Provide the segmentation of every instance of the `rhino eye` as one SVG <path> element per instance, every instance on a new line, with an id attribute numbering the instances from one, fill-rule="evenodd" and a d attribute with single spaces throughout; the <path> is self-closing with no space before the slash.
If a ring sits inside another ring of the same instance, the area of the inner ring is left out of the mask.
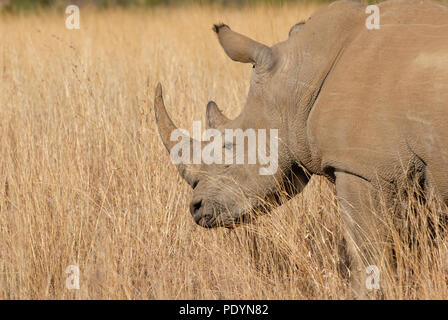
<path id="1" fill-rule="evenodd" d="M 227 142 L 224 144 L 224 148 L 228 150 L 232 150 L 234 144 L 231 142 Z"/>
<path id="2" fill-rule="evenodd" d="M 255 64 L 253 64 L 253 70 L 255 68 Z"/>

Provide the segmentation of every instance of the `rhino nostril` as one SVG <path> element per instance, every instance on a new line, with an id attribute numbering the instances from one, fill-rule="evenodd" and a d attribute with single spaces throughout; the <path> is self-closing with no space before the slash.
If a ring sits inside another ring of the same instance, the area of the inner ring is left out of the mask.
<path id="1" fill-rule="evenodd" d="M 192 201 L 190 205 L 190 211 L 193 216 L 196 216 L 197 212 L 198 212 L 202 205 L 202 200 L 195 200 L 197 201 Z"/>

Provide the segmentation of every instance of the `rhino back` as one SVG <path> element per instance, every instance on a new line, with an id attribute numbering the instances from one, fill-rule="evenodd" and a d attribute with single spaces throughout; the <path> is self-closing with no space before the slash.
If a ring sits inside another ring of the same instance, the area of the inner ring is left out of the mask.
<path id="1" fill-rule="evenodd" d="M 313 151 L 313 156 L 319 163 L 323 172 L 329 167 L 350 172 L 371 180 L 378 175 L 390 181 L 395 181 L 408 166 L 418 162 L 425 167 L 428 176 L 440 190 L 444 190 L 444 196 L 448 198 L 448 16 L 448 7 L 427 1 L 391 1 L 381 5 L 381 30 L 369 30 L 365 27 L 347 47 L 328 79 L 309 116 L 308 133 Z"/>

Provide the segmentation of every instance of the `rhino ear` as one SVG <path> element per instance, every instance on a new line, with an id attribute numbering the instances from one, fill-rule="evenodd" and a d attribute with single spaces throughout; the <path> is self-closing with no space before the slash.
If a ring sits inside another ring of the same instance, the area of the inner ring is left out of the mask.
<path id="1" fill-rule="evenodd" d="M 221 111 L 218 107 L 215 102 L 211 101 L 207 104 L 206 113 L 206 120 L 207 128 L 216 128 L 224 125 L 230 121 Z"/>
<path id="2" fill-rule="evenodd" d="M 213 29 L 217 35 L 220 43 L 226 53 L 232 60 L 244 63 L 251 63 L 255 65 L 266 65 L 269 67 L 273 62 L 273 57 L 272 50 L 268 47 L 245 36 L 233 31 L 226 24 L 221 24 L 219 25 L 214 25 Z"/>
<path id="3" fill-rule="evenodd" d="M 300 22 L 296 24 L 290 29 L 289 33 L 289 37 L 290 37 L 294 34 L 298 32 L 304 27 L 305 23 L 303 20 L 302 22 Z"/>

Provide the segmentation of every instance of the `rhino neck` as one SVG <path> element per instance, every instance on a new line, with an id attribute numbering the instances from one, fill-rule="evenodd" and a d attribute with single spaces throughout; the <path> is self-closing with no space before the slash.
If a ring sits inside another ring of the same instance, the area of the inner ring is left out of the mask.
<path id="1" fill-rule="evenodd" d="M 332 71 L 337 64 L 339 59 L 344 53 L 346 47 L 365 25 L 364 7 L 350 2 L 338 2 L 319 11 L 308 20 L 302 30 L 288 40 L 288 49 L 295 60 L 292 77 L 295 77 L 294 100 L 287 111 L 286 124 L 288 131 L 288 137 L 289 145 L 296 161 L 306 168 L 310 173 L 321 174 L 326 174 L 320 171 L 320 160 L 312 156 L 318 154 L 312 150 L 312 144 L 309 139 L 307 127 L 309 116 L 314 106 L 319 100 L 319 95 L 325 88 L 325 84 L 330 78 Z"/>

